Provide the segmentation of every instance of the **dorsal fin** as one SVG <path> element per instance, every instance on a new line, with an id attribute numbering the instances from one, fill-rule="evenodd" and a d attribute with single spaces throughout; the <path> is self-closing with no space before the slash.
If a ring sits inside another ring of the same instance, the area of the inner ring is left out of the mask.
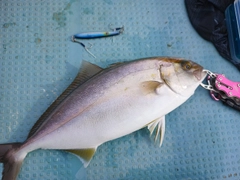
<path id="1" fill-rule="evenodd" d="M 101 68 L 99 67 L 98 66 L 85 61 L 83 61 L 80 69 L 79 72 L 74 80 L 62 94 L 54 101 L 51 105 L 42 115 L 39 119 L 34 125 L 30 131 L 28 135 L 28 138 L 35 134 L 35 133 L 44 123 L 47 118 L 66 97 L 70 94 L 79 86 L 84 83 L 89 79 L 97 74 L 104 69 Z"/>
<path id="2" fill-rule="evenodd" d="M 108 66 L 108 68 L 111 68 L 122 65 L 124 62 L 115 62 L 117 63 L 113 63 Z"/>
<path id="3" fill-rule="evenodd" d="M 83 61 L 80 69 L 78 74 L 73 82 L 77 83 L 77 87 L 78 86 L 82 84 L 97 74 L 104 69 L 94 64 L 90 63 L 86 61 Z"/>

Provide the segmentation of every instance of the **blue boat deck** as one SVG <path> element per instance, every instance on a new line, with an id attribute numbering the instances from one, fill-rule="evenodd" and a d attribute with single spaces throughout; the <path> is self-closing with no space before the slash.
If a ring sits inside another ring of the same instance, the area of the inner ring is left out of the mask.
<path id="1" fill-rule="evenodd" d="M 100 66 L 105 67 L 112 63 L 153 56 L 167 56 L 187 58 L 197 62 L 213 72 L 222 73 L 234 81 L 240 81 L 238 70 L 219 55 L 212 44 L 202 39 L 195 31 L 189 22 L 183 1 L 170 0 L 166 1 L 162 0 L 123 0 L 119 1 L 111 0 L 54 0 L 50 1 L 42 0 L 9 0 L 0 2 L 0 143 L 23 142 L 32 126 L 47 108 L 73 80 L 79 69 L 82 60 L 87 60 Z M 83 179 L 91 180 L 128 179 L 179 179 L 240 179 L 240 127 L 239 112 L 212 100 L 208 92 L 199 86 L 194 95 L 184 104 L 166 116 L 166 132 L 163 145 L 160 149 L 150 137 L 147 129 L 143 129 L 121 138 L 101 145 L 90 164 L 86 170 L 76 157 L 65 152 L 52 150 L 37 150 L 29 154 L 25 160 L 19 175 L 19 180 L 36 179 L 66 180 Z M 76 43 L 71 42 L 71 36 L 76 33 L 92 31 L 107 31 L 110 24 L 116 27 L 124 26 L 124 31 L 121 35 L 107 38 L 88 40 L 81 40 L 85 45 L 92 44 L 91 52 L 97 57 L 95 58 L 86 52 L 83 47 Z"/>

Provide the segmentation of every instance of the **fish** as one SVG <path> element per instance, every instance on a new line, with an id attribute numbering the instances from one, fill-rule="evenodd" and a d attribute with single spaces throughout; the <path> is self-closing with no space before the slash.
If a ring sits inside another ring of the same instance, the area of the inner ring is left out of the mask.
<path id="1" fill-rule="evenodd" d="M 129 134 L 145 127 L 149 129 L 151 136 L 155 131 L 155 138 L 161 147 L 163 142 L 165 130 L 165 115 L 172 111 L 182 104 L 193 95 L 196 89 L 206 76 L 206 73 L 200 65 L 192 61 L 180 58 L 164 57 L 150 57 L 136 60 L 113 64 L 104 69 L 84 60 L 78 74 L 71 84 L 52 104 L 43 114 L 31 129 L 27 138 L 23 143 L 14 143 L 0 144 L 0 161 L 3 165 L 2 180 L 14 180 L 17 178 L 23 162 L 27 154 L 38 149 L 53 149 L 64 150 L 77 156 L 83 162 L 85 167 L 87 167 L 99 146 L 104 143 Z"/>

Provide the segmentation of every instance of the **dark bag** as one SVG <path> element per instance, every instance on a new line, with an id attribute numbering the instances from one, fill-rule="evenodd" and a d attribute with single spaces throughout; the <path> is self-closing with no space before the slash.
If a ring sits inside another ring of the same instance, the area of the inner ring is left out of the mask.
<path id="1" fill-rule="evenodd" d="M 234 2 L 234 0 L 185 0 L 185 3 L 188 15 L 191 23 L 198 33 L 205 39 L 212 42 L 221 56 L 226 59 L 233 63 L 240 71 L 240 64 L 237 64 L 231 57 L 229 45 L 227 29 L 225 19 L 225 11 L 228 6 Z"/>

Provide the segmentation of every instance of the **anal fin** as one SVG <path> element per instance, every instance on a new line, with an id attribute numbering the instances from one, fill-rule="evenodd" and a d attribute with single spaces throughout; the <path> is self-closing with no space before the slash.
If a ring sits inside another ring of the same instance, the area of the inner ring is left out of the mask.
<path id="1" fill-rule="evenodd" d="M 153 121 L 149 124 L 148 123 L 148 128 L 150 132 L 150 135 L 152 135 L 157 126 L 157 128 L 155 136 L 155 143 L 157 140 L 159 136 L 159 144 L 160 148 L 163 142 L 165 131 L 165 116 L 161 117 Z"/>
<path id="2" fill-rule="evenodd" d="M 92 148 L 88 149 L 82 149 L 66 150 L 66 151 L 71 153 L 75 155 L 84 163 L 84 167 L 87 167 L 89 164 L 96 151 L 97 148 Z"/>

